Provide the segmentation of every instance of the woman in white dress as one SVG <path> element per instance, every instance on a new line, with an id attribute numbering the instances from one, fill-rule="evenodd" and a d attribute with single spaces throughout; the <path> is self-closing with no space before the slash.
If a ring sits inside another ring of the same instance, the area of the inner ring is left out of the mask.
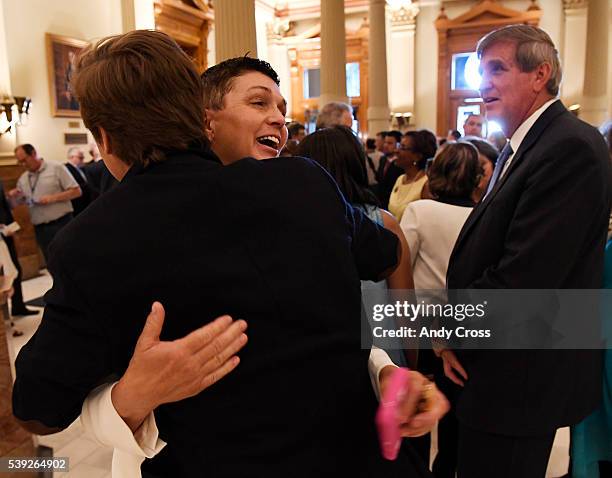
<path id="1" fill-rule="evenodd" d="M 433 199 L 424 199 L 411 202 L 405 209 L 400 225 L 409 244 L 416 293 L 418 298 L 427 302 L 445 302 L 446 275 L 450 256 L 461 229 L 474 206 L 473 194 L 479 183 L 483 173 L 477 149 L 469 142 L 447 142 L 439 150 L 427 172 L 429 191 Z M 436 477 L 454 477 L 456 464 L 456 419 L 449 413 L 438 425 L 438 453 L 431 469 Z M 447 379 L 442 372 L 441 365 L 430 350 L 426 350 L 424 344 L 431 348 L 432 344 L 421 343 L 421 349 L 419 355 L 419 369 L 422 373 L 434 375 L 436 384 L 450 400 L 452 406 L 452 397 L 456 392 L 456 386 Z M 419 448 L 424 459 L 428 459 L 429 449 L 429 442 L 424 439 Z"/>

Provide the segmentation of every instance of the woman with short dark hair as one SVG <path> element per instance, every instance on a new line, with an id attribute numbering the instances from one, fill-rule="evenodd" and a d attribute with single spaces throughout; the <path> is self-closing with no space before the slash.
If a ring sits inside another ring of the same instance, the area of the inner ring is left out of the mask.
<path id="1" fill-rule="evenodd" d="M 437 140 L 434 134 L 427 130 L 407 132 L 402 139 L 394 164 L 404 170 L 404 174 L 398 178 L 392 190 L 389 202 L 389 211 L 400 221 L 407 205 L 411 202 L 422 198 L 424 188 L 428 179 L 425 172 L 428 160 L 435 155 L 437 148 Z"/>
<path id="2" fill-rule="evenodd" d="M 408 241 L 412 256 L 413 271 L 416 289 L 444 289 L 449 257 L 460 230 L 474 205 L 472 194 L 480 179 L 480 171 L 477 148 L 468 143 L 448 142 L 440 148 L 427 173 L 430 192 L 434 199 L 425 199 L 412 202 L 406 208 L 400 224 Z"/>

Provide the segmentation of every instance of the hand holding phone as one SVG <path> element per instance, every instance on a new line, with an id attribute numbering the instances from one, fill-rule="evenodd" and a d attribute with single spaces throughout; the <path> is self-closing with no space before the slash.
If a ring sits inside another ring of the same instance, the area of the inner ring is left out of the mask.
<path id="1" fill-rule="evenodd" d="M 389 383 L 381 399 L 379 407 L 376 416 L 376 422 L 378 430 L 382 454 L 387 460 L 394 460 L 397 458 L 402 439 L 400 429 L 399 408 L 404 398 L 410 391 L 410 373 L 408 369 L 398 367 L 392 374 L 389 379 Z"/>

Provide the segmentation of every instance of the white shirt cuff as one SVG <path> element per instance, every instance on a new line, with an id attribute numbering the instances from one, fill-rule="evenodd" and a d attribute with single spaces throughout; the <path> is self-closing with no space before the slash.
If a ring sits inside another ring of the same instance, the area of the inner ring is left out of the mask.
<path id="1" fill-rule="evenodd" d="M 117 382 L 110 384 L 105 384 L 92 391 L 88 396 L 82 407 L 81 420 L 86 432 L 90 433 L 97 441 L 105 445 L 114 447 L 112 470 L 112 478 L 132 478 L 141 476 L 140 467 L 145 458 L 152 458 L 164 448 L 166 443 L 160 439 L 153 412 L 152 411 L 134 434 L 114 408 L 111 397 L 112 389 Z"/>
<path id="2" fill-rule="evenodd" d="M 389 365 L 396 366 L 390 358 L 388 354 L 384 350 L 374 346 L 372 346 L 369 358 L 368 365 L 369 373 L 373 388 L 378 399 L 380 399 L 380 383 L 379 376 L 381 371 L 384 367 Z"/>

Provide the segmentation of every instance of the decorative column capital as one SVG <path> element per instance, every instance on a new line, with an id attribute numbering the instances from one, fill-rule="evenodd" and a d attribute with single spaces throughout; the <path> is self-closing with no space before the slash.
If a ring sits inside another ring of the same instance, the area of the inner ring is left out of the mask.
<path id="1" fill-rule="evenodd" d="M 563 6 L 564 10 L 566 13 L 571 10 L 576 10 L 583 9 L 588 7 L 588 0 L 563 0 Z"/>
<path id="2" fill-rule="evenodd" d="M 409 0 L 397 0 L 389 3 L 389 8 L 391 16 L 391 24 L 392 30 L 396 31 L 399 30 L 414 29 L 416 24 L 416 18 L 420 11 L 418 5 Z"/>
<path id="3" fill-rule="evenodd" d="M 266 23 L 267 34 L 267 38 L 269 42 L 280 41 L 290 29 L 290 22 L 287 18 L 283 18 L 275 16 L 273 21 Z"/>

